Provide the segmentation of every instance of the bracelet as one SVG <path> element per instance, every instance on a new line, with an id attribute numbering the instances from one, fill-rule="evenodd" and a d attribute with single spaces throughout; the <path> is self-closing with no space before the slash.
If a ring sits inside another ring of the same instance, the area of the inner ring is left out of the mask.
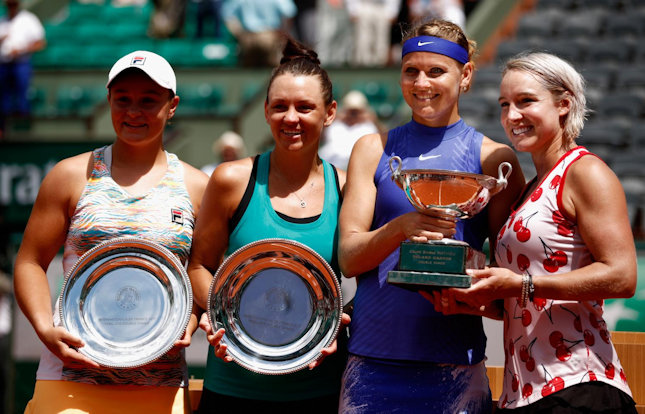
<path id="1" fill-rule="evenodd" d="M 535 287 L 533 283 L 532 276 L 531 274 L 528 274 L 528 299 L 531 303 L 532 302 L 534 301 L 534 297 Z"/>
<path id="2" fill-rule="evenodd" d="M 528 301 L 529 276 L 528 274 L 523 274 L 522 277 L 522 283 L 521 292 L 519 300 L 519 306 L 523 308 L 525 308 L 527 304 Z"/>

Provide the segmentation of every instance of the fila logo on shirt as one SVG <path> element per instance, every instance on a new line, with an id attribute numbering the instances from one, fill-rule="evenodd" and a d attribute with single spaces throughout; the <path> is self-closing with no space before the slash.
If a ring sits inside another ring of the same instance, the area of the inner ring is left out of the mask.
<path id="1" fill-rule="evenodd" d="M 171 221 L 176 224 L 183 226 L 184 221 L 183 218 L 183 214 L 182 210 L 174 208 L 172 209 L 171 210 Z"/>

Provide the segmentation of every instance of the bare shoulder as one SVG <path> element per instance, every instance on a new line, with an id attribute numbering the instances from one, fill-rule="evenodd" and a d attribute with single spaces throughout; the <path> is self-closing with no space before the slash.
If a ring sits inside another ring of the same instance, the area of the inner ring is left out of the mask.
<path id="1" fill-rule="evenodd" d="M 184 170 L 184 181 L 191 200 L 197 211 L 198 211 L 204 193 L 208 183 L 208 176 L 204 172 L 183 161 L 180 161 Z"/>
<path id="2" fill-rule="evenodd" d="M 494 161 L 509 161 L 516 160 L 517 158 L 515 151 L 508 145 L 491 139 L 485 135 L 482 142 L 481 153 L 482 160 L 486 160 L 490 159 Z"/>
<path id="3" fill-rule="evenodd" d="M 354 147 L 363 154 L 376 153 L 380 155 L 385 147 L 385 143 L 387 138 L 387 133 L 371 133 L 373 134 L 368 134 L 360 138 L 356 143 Z"/>
<path id="4" fill-rule="evenodd" d="M 356 169 L 356 167 L 352 168 L 352 164 L 357 165 L 362 170 L 366 168 L 369 170 L 364 172 L 368 172 L 373 169 L 375 169 L 381 157 L 384 150 L 387 137 L 387 133 L 376 133 L 363 136 L 356 143 L 353 149 L 349 167 L 350 171 L 349 175 L 352 175 L 351 169 Z"/>
<path id="5" fill-rule="evenodd" d="M 60 160 L 47 174 L 43 182 L 41 189 L 50 185 L 58 187 L 59 189 L 66 188 L 73 188 L 81 185 L 83 188 L 90 175 L 93 167 L 91 151 Z"/>
<path id="6" fill-rule="evenodd" d="M 618 188 L 622 189 L 618 178 L 611 168 L 602 160 L 594 155 L 587 155 L 582 157 L 572 164 L 567 173 L 566 185 L 581 189 L 586 188 L 594 194 L 606 194 L 614 188 Z"/>
<path id="7" fill-rule="evenodd" d="M 218 189 L 231 188 L 236 188 L 242 185 L 242 192 L 245 188 L 251 175 L 254 159 L 253 157 L 247 157 L 245 158 L 219 164 L 210 178 L 211 186 L 215 185 Z"/>
<path id="8" fill-rule="evenodd" d="M 519 161 L 515 152 L 510 146 L 493 140 L 487 137 L 483 138 L 481 150 L 481 161 L 483 172 L 488 175 L 494 176 L 498 176 L 498 169 L 501 163 L 506 162 L 510 163 L 513 169 L 513 171 L 518 172 L 520 171 Z"/>
<path id="9" fill-rule="evenodd" d="M 187 163 L 183 161 L 180 161 L 183 167 L 184 171 L 184 178 L 187 185 L 191 187 L 200 188 L 204 189 L 208 182 L 208 175 L 202 171 Z"/>

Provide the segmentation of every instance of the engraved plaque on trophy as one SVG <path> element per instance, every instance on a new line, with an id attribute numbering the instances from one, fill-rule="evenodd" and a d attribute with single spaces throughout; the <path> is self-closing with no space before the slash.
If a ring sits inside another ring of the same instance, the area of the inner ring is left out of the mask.
<path id="1" fill-rule="evenodd" d="M 488 203 L 491 197 L 503 190 L 512 171 L 512 165 L 507 162 L 501 163 L 498 169 L 498 178 L 480 174 L 445 170 L 419 169 L 402 170 L 402 162 L 399 156 L 392 156 L 389 161 L 392 178 L 405 193 L 407 198 L 417 211 L 433 216 L 446 216 L 461 219 L 471 218 L 482 210 Z M 486 260 L 485 254 L 471 247 L 468 243 L 450 238 L 444 238 L 423 243 L 407 241 L 401 243 L 398 269 L 388 272 L 388 283 L 414 290 L 438 287 L 470 287 L 472 278 L 464 272 L 469 268 L 484 268 Z"/>

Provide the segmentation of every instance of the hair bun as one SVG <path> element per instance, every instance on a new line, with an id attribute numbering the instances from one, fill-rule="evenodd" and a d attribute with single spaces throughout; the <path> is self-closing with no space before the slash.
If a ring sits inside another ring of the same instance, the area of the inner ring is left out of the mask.
<path id="1" fill-rule="evenodd" d="M 304 59 L 308 60 L 317 65 L 320 65 L 321 63 L 316 52 L 303 44 L 298 42 L 291 38 L 288 38 L 283 50 L 283 55 L 280 61 L 281 65 L 290 61 L 298 59 Z"/>

